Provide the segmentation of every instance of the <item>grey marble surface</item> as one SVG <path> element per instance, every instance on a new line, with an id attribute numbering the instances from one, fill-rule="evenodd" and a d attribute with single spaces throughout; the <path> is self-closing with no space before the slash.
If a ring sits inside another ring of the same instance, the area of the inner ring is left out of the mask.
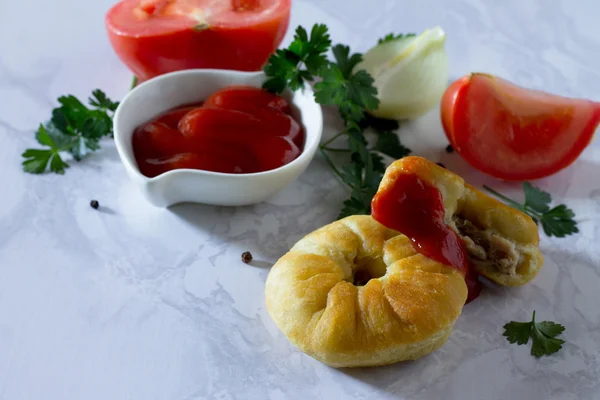
<path id="1" fill-rule="evenodd" d="M 347 194 L 317 157 L 299 180 L 267 203 L 235 209 L 183 204 L 168 210 L 152 208 L 130 184 L 111 142 L 104 143 L 102 150 L 63 175 L 31 176 L 20 171 L 20 152 L 34 144 L 33 133 L 38 123 L 46 119 L 58 96 L 67 93 L 85 97 L 96 86 L 119 100 L 127 91 L 131 75 L 111 51 L 103 26 L 103 15 L 113 1 L 36 0 L 0 1 L 0 379 L 0 400 L 76 399 L 96 400 L 305 399 L 600 399 L 600 218 L 600 144 L 594 142 L 572 167 L 538 184 L 575 210 L 582 233 L 566 239 L 541 239 L 546 264 L 534 282 L 520 289 L 489 289 L 475 302 L 466 307 L 445 347 L 418 361 L 375 369 L 333 370 L 295 350 L 273 324 L 265 310 L 263 289 L 270 266 L 302 235 L 332 220 Z M 557 93 L 600 100 L 600 7 L 596 0 L 435 0 L 405 1 L 295 0 L 291 25 L 326 22 L 334 39 L 362 52 L 384 33 L 418 31 L 440 24 L 445 29 L 453 79 L 474 70 L 498 74 L 520 84 Z M 436 111 L 401 128 L 402 140 L 418 154 L 442 162 L 475 184 L 489 183 L 508 193 L 517 193 L 514 187 L 494 182 L 466 166 L 458 156 L 444 153 L 445 141 Z M 535 360 L 524 346 L 509 345 L 501 335 L 504 322 L 528 319 L 534 308 L 542 319 L 558 320 L 566 326 L 564 349 L 551 357 Z M 249 249 L 257 261 L 250 265 L 240 263 L 240 254 Z M 335 131 L 335 120 L 327 114 L 326 135 Z M 89 207 L 89 200 L 98 199 L 102 207 L 98 212 Z"/>

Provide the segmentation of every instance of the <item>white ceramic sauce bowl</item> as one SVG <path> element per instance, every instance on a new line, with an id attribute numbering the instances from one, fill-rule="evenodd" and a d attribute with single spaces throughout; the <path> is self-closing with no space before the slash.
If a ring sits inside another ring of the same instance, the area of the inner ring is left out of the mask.
<path id="1" fill-rule="evenodd" d="M 119 155 L 131 180 L 142 192 L 149 202 L 156 206 L 164 207 L 183 202 L 194 202 L 214 205 L 233 206 L 247 205 L 261 202 L 278 192 L 295 180 L 308 166 L 314 155 L 321 139 L 323 120 L 321 108 L 315 101 L 312 90 L 308 87 L 293 93 L 284 93 L 283 97 L 290 101 L 293 115 L 305 130 L 305 144 L 302 153 L 292 162 L 274 170 L 249 174 L 230 174 L 191 169 L 180 169 L 172 170 L 152 178 L 147 177 L 140 172 L 134 156 L 132 141 L 132 136 L 136 127 L 173 108 L 187 104 L 201 102 L 218 90 L 230 85 L 244 85 L 260 87 L 266 76 L 261 72 L 246 72 L 204 69 L 180 71 L 163 75 L 152 79 L 140 85 L 128 93 L 117 109 L 114 118 L 114 137 Z"/>

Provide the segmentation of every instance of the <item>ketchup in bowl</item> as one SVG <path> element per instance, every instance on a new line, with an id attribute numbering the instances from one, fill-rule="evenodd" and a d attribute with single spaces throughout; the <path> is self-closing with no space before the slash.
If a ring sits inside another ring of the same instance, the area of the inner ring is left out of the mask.
<path id="1" fill-rule="evenodd" d="M 135 158 L 141 173 L 149 177 L 154 177 L 170 170 L 183 168 L 235 174 L 246 174 L 266 171 L 278 168 L 296 159 L 301 153 L 304 143 L 304 133 L 297 121 L 291 116 L 289 103 L 281 97 L 255 87 L 231 86 L 212 94 L 203 104 L 185 106 L 171 110 L 140 126 L 135 131 L 133 137 L 133 147 Z"/>

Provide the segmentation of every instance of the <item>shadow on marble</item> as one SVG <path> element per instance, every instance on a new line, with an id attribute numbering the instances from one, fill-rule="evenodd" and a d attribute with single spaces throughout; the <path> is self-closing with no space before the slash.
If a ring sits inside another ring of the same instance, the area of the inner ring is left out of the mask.
<path id="1" fill-rule="evenodd" d="M 180 203 L 169 207 L 167 210 L 200 230 L 213 234 L 217 234 L 221 231 L 215 229 L 218 225 L 231 218 L 232 218 L 238 208 L 242 209 L 246 207 L 225 207 L 208 205 L 197 203 Z"/>
<path id="2" fill-rule="evenodd" d="M 399 399 L 412 398 L 415 394 L 415 378 L 427 369 L 427 365 L 437 362 L 435 357 L 430 354 L 418 360 L 401 362 L 394 364 L 376 367 L 362 368 L 342 368 L 338 370 L 347 376 L 360 381 L 372 387 L 374 392 L 384 392 Z M 432 386 L 438 382 L 431 382 Z"/>
<path id="3" fill-rule="evenodd" d="M 247 265 L 258 268 L 263 269 L 270 269 L 274 264 L 269 262 L 258 260 L 252 260 L 252 261 L 247 264 Z"/>
<path id="4" fill-rule="evenodd" d="M 552 193 L 553 189 L 560 190 L 566 188 L 566 193 L 560 193 L 566 197 L 581 199 L 588 198 L 593 195 L 593 190 L 600 174 L 600 164 L 585 160 L 578 160 L 570 166 L 556 174 L 550 177 L 544 179 L 548 189 Z"/>
<path id="5" fill-rule="evenodd" d="M 113 215 L 118 215 L 118 213 L 110 207 L 104 206 L 100 205 L 102 206 L 99 206 L 97 211 L 104 214 Z"/>
<path id="6" fill-rule="evenodd" d="M 71 158 L 65 160 L 72 166 L 76 165 L 83 167 L 88 170 L 92 170 L 96 172 L 103 172 L 108 164 L 119 164 L 123 168 L 117 151 L 113 141 L 111 139 L 100 141 L 101 148 L 97 151 L 91 153 L 82 160 L 80 161 L 76 161 Z"/>
<path id="7" fill-rule="evenodd" d="M 600 165 L 587 160 L 579 160 L 565 169 L 553 175 L 532 182 L 535 186 L 540 186 L 554 196 L 577 198 L 587 198 L 593 195 L 591 182 L 596 182 L 600 169 Z M 519 191 L 522 184 L 521 182 L 512 182 L 499 180 L 485 174 L 476 170 L 456 153 L 446 153 L 443 149 L 437 152 L 440 157 L 436 160 L 441 162 L 447 169 L 463 177 L 465 181 L 474 186 L 479 187 L 486 185 L 491 186 L 500 191 L 504 188 Z"/>

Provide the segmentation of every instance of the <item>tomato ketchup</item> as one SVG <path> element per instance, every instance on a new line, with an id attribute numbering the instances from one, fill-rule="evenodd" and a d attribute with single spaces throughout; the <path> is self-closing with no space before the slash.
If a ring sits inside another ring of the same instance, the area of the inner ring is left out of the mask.
<path id="1" fill-rule="evenodd" d="M 136 128 L 133 137 L 133 148 L 135 157 L 141 173 L 149 177 L 154 177 L 170 170 L 184 168 L 236 174 L 256 173 L 278 168 L 292 161 L 298 157 L 304 145 L 304 132 L 296 120 L 291 116 L 289 103 L 281 97 L 257 88 L 242 86 L 232 86 L 215 93 L 202 104 L 180 107 L 172 110 Z"/>
<path id="2" fill-rule="evenodd" d="M 398 231 L 410 238 L 415 250 L 427 257 L 455 268 L 463 274 L 468 288 L 468 294 L 467 303 L 473 300 L 481 293 L 481 284 L 478 280 L 477 274 L 470 265 L 466 247 L 459 235 L 444 222 L 445 211 L 441 194 L 439 190 L 414 174 L 399 174 L 394 180 L 391 186 L 384 191 L 377 193 L 372 202 L 372 217 L 385 226 Z"/>

